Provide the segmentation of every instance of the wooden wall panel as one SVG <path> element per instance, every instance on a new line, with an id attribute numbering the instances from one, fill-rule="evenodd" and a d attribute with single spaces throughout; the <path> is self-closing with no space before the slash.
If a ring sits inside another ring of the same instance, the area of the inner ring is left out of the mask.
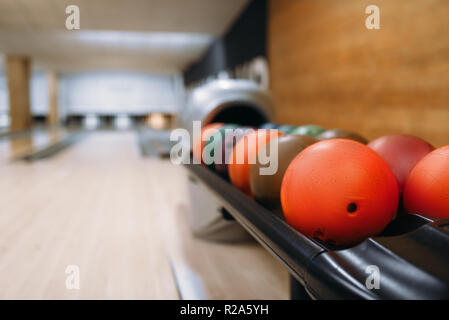
<path id="1" fill-rule="evenodd" d="M 30 101 L 30 61 L 27 57 L 15 56 L 8 56 L 6 61 L 9 96 L 9 109 L 11 122 L 10 129 L 14 131 L 29 129 L 32 123 Z"/>
<path id="2" fill-rule="evenodd" d="M 59 124 L 59 117 L 58 94 L 58 76 L 55 71 L 47 71 L 48 93 L 48 98 L 49 104 L 48 109 L 47 124 L 51 126 L 55 126 Z"/>
<path id="3" fill-rule="evenodd" d="M 356 130 L 370 139 L 389 133 L 411 133 L 426 139 L 437 146 L 449 143 L 449 0 L 396 0 L 392 1 L 360 0 L 321 1 L 313 0 L 269 0 L 268 48 L 271 77 L 271 87 L 277 105 L 276 116 L 279 122 L 299 124 L 316 123 L 328 127 L 340 127 Z M 365 26 L 365 9 L 370 3 L 380 7 L 381 30 L 368 30 Z"/>

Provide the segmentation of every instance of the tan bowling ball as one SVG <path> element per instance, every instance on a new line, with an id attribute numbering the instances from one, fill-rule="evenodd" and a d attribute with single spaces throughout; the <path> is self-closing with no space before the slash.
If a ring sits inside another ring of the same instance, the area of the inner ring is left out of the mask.
<path id="1" fill-rule="evenodd" d="M 278 167 L 276 173 L 273 175 L 260 175 L 259 168 L 268 167 L 268 164 L 263 165 L 258 161 L 250 167 L 250 185 L 251 191 L 256 201 L 260 203 L 267 208 L 274 211 L 278 215 L 283 216 L 280 201 L 280 191 L 283 177 L 286 170 L 291 161 L 304 149 L 309 146 L 318 141 L 318 140 L 312 137 L 303 135 L 286 135 L 278 138 Z M 269 144 L 258 152 L 260 153 L 264 152 L 269 156 L 270 152 Z"/>
<path id="2" fill-rule="evenodd" d="M 357 133 L 343 129 L 337 128 L 333 128 L 335 129 L 330 129 L 325 131 L 316 137 L 320 140 L 335 139 L 347 139 L 357 141 L 361 143 L 366 144 L 368 143 L 368 140 L 362 136 Z"/>

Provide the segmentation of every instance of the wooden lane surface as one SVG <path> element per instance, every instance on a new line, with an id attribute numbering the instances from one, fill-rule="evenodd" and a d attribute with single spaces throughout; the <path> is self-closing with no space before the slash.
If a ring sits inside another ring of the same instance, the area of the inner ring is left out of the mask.
<path id="1" fill-rule="evenodd" d="M 279 299 L 288 298 L 288 276 L 283 267 L 256 243 L 228 245 L 203 241 L 192 237 L 188 228 L 186 214 L 189 209 L 184 170 L 167 161 L 140 157 L 134 133 L 101 132 L 92 134 L 64 152 L 46 160 L 32 163 L 15 162 L 0 166 L 0 251 L 0 299 L 53 299 L 179 299 L 170 263 L 178 270 L 188 270 L 200 279 L 206 298 L 217 299 Z M 68 290 L 65 283 L 68 276 L 65 272 L 68 265 L 77 265 L 80 271 L 80 290 Z"/>

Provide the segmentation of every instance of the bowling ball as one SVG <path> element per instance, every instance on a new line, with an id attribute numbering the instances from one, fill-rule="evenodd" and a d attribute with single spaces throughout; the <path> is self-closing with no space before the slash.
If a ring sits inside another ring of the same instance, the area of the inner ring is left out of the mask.
<path id="1" fill-rule="evenodd" d="M 277 129 L 279 126 L 277 124 L 273 123 L 266 123 L 262 125 L 258 128 L 263 129 Z"/>
<path id="2" fill-rule="evenodd" d="M 202 152 L 206 142 L 210 136 L 214 133 L 213 129 L 217 130 L 225 124 L 223 123 L 212 123 L 205 126 L 201 129 L 201 131 L 200 135 L 196 136 L 193 137 L 193 149 L 192 149 L 194 157 L 199 160 L 203 163 L 202 158 Z M 211 129 L 213 130 L 208 130 Z"/>
<path id="3" fill-rule="evenodd" d="M 286 136 L 281 136 L 277 139 L 278 145 L 277 158 L 274 154 L 275 159 L 273 159 L 269 162 L 277 161 L 277 169 L 275 173 L 270 175 L 261 175 L 260 168 L 268 168 L 271 164 L 262 164 L 258 158 L 255 164 L 251 166 L 250 173 L 250 186 L 251 192 L 255 199 L 257 201 L 269 209 L 275 211 L 278 215 L 282 215 L 280 196 L 281 185 L 284 174 L 291 161 L 304 149 L 310 145 L 319 141 L 312 137 L 301 135 L 284 135 Z M 260 150 L 258 154 L 263 153 L 268 156 L 272 156 L 270 147 L 273 142 L 269 142 L 265 147 Z"/>
<path id="4" fill-rule="evenodd" d="M 244 136 L 254 130 L 253 128 L 249 127 L 239 127 L 241 128 L 236 128 L 232 131 L 232 135 L 229 134 L 229 130 L 227 135 L 223 134 L 224 139 L 222 141 L 222 147 L 221 162 L 215 161 L 214 167 L 216 172 L 224 178 L 228 178 L 228 164 L 227 160 L 228 160 L 236 143 Z M 219 130 L 222 131 L 222 129 Z"/>
<path id="5" fill-rule="evenodd" d="M 326 130 L 322 127 L 317 125 L 309 124 L 311 125 L 305 125 L 297 127 L 291 131 L 290 132 L 289 134 L 293 134 L 306 135 L 314 137 L 316 137 L 320 134 Z"/>
<path id="6" fill-rule="evenodd" d="M 353 132 L 343 129 L 335 128 L 337 129 L 330 129 L 323 132 L 316 137 L 320 140 L 335 139 L 348 139 L 360 142 L 360 143 L 367 144 L 368 140 L 360 135 L 354 132 Z"/>
<path id="7" fill-rule="evenodd" d="M 415 213 L 430 217 L 449 218 L 449 145 L 436 149 L 428 154 L 419 161 L 411 171 L 406 181 L 403 196 L 403 201 L 406 211 L 410 213 Z"/>
<path id="8" fill-rule="evenodd" d="M 215 166 L 215 162 L 220 162 L 222 158 L 220 152 L 215 155 L 215 152 L 219 147 L 222 152 L 222 143 L 225 137 L 225 130 L 227 129 L 229 130 L 236 129 L 238 126 L 234 124 L 227 124 L 222 126 L 212 135 L 208 139 L 204 144 L 203 151 L 203 161 L 210 169 L 214 170 Z"/>
<path id="9" fill-rule="evenodd" d="M 287 223 L 307 236 L 316 238 L 334 245 L 351 245 L 360 242 L 366 238 L 380 233 L 389 223 L 395 215 L 398 205 L 398 187 L 394 174 L 385 161 L 371 149 L 361 143 L 344 139 L 334 139 L 316 143 L 308 147 L 295 157 L 287 169 L 281 187 L 281 204 Z"/>
<path id="10" fill-rule="evenodd" d="M 276 138 L 284 134 L 276 130 L 256 130 L 242 137 L 235 145 L 228 161 L 233 162 L 228 164 L 228 172 L 230 179 L 234 186 L 246 193 L 246 194 L 251 195 L 249 180 L 249 173 L 251 165 L 255 162 L 258 151 L 266 145 L 272 138 Z"/>
<path id="11" fill-rule="evenodd" d="M 281 132 L 285 134 L 289 134 L 290 132 L 296 128 L 296 126 L 292 125 L 282 125 L 277 128 L 277 129 Z"/>
<path id="12" fill-rule="evenodd" d="M 393 135 L 389 135 L 383 136 L 372 141 L 367 145 L 383 158 L 389 165 L 396 177 L 398 184 L 400 193 L 402 193 L 407 177 L 414 166 L 426 155 L 435 148 L 427 142 L 417 137 L 409 135 L 397 134 Z"/>

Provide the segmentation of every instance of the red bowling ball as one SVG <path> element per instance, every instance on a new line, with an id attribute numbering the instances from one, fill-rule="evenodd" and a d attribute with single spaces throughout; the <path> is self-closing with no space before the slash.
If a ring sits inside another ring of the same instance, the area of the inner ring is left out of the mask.
<path id="1" fill-rule="evenodd" d="M 400 134 L 396 134 L 394 135 L 389 135 L 383 136 L 372 141 L 367 145 L 381 156 L 388 164 L 394 173 L 397 180 L 400 192 L 402 193 L 407 178 L 410 172 L 417 163 L 420 160 L 435 148 L 427 142 L 415 136 Z"/>

